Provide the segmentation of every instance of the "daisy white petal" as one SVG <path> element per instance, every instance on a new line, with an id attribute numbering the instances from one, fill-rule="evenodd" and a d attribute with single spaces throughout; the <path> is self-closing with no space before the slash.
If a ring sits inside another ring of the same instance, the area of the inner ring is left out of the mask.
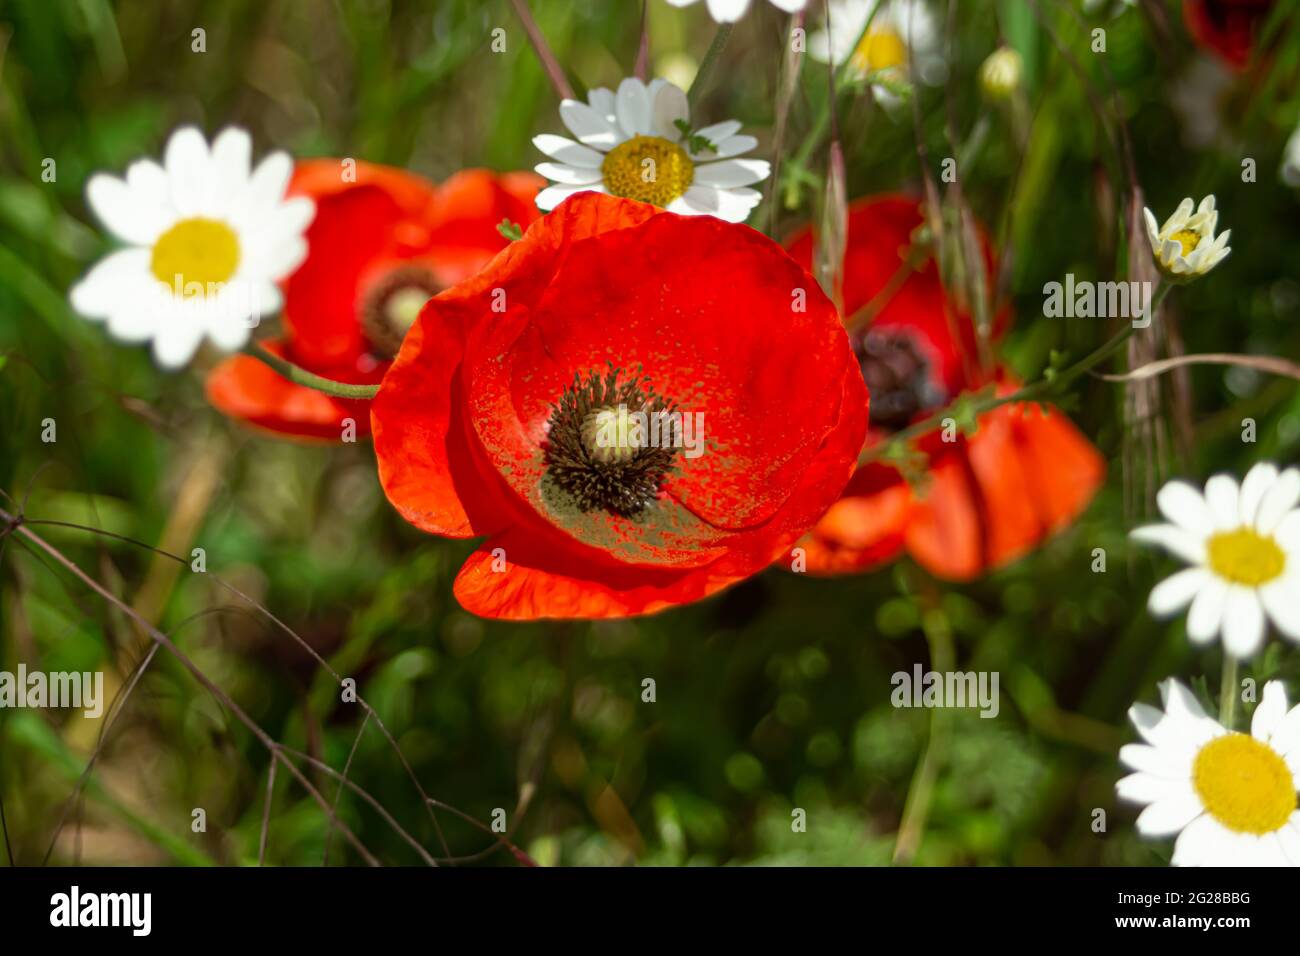
<path id="1" fill-rule="evenodd" d="M 729 120 L 701 128 L 697 132 L 698 136 L 716 143 L 734 135 L 743 127 L 739 121 Z"/>
<path id="2" fill-rule="evenodd" d="M 1168 678 L 1158 685 L 1166 714 L 1172 717 L 1182 718 L 1197 721 L 1205 719 L 1207 716 L 1202 706 L 1190 689 L 1176 679 Z"/>
<path id="3" fill-rule="evenodd" d="M 1300 642 L 1300 566 L 1280 577 L 1261 586 L 1257 593 L 1264 610 L 1274 626 L 1286 637 L 1294 641 Z"/>
<path id="4" fill-rule="evenodd" d="M 208 146 L 199 130 L 194 127 L 183 127 L 172 134 L 164 150 L 164 166 L 171 185 L 172 201 L 179 214 L 186 216 L 210 214 L 216 189 Z"/>
<path id="5" fill-rule="evenodd" d="M 1202 535 L 1210 533 L 1213 529 L 1213 516 L 1203 495 L 1191 484 L 1181 481 L 1171 481 L 1163 486 L 1157 494 L 1157 505 L 1164 516 L 1175 525 L 1193 533 Z"/>
<path id="6" fill-rule="evenodd" d="M 1265 494 L 1277 479 L 1278 469 L 1272 463 L 1263 462 L 1255 464 L 1246 475 L 1242 483 L 1239 503 L 1238 524 L 1244 526 L 1254 526 L 1259 505 Z"/>
<path id="7" fill-rule="evenodd" d="M 618 126 L 591 107 L 576 100 L 564 100 L 560 106 L 561 119 L 581 144 L 603 151 L 608 151 L 632 133 L 619 131 Z"/>
<path id="8" fill-rule="evenodd" d="M 697 152 L 691 152 L 692 159 L 702 162 L 733 157 L 751 151 L 757 147 L 758 143 L 756 137 L 745 135 L 734 135 L 715 143 L 713 149 L 704 148 Z"/>
<path id="9" fill-rule="evenodd" d="M 204 331 L 196 322 L 178 322 L 159 328 L 153 339 L 153 354 L 158 365 L 165 369 L 179 369 L 188 363 L 197 349 Z"/>
<path id="10" fill-rule="evenodd" d="M 1230 529 L 1239 527 L 1240 489 L 1235 479 L 1226 473 L 1211 477 L 1207 482 L 1205 488 L 1206 501 L 1216 526 L 1220 529 Z"/>
<path id="11" fill-rule="evenodd" d="M 698 166 L 695 172 L 695 180 L 696 184 L 725 188 L 743 187 L 765 180 L 770 173 L 770 164 L 766 161 L 758 160 L 732 159 Z"/>
<path id="12" fill-rule="evenodd" d="M 1139 527 L 1130 533 L 1130 537 L 1137 541 L 1156 545 L 1163 548 L 1171 554 L 1190 563 L 1200 564 L 1206 560 L 1204 537 L 1193 533 L 1172 524 L 1163 524 Z"/>
<path id="13" fill-rule="evenodd" d="M 1239 585 L 1229 587 L 1226 601 L 1222 631 L 1225 651 L 1238 659 L 1252 657 L 1261 648 L 1265 635 L 1265 617 L 1259 598 L 1253 590 Z"/>
<path id="14" fill-rule="evenodd" d="M 619 124 L 623 131 L 630 135 L 649 135 L 654 134 L 652 106 L 648 92 L 644 84 L 634 78 L 626 78 L 620 83 L 616 95 L 616 110 Z"/>
<path id="15" fill-rule="evenodd" d="M 1195 818 L 1178 836 L 1171 861 L 1172 865 L 1181 867 L 1214 865 L 1230 858 L 1233 844 L 1231 834 L 1210 815 L 1206 814 Z"/>
<path id="16" fill-rule="evenodd" d="M 1195 596 L 1206 587 L 1211 578 L 1210 572 L 1201 567 L 1194 567 L 1176 573 L 1163 581 L 1152 590 L 1147 607 L 1155 617 L 1171 616 L 1185 609 L 1192 601 Z"/>
<path id="17" fill-rule="evenodd" d="M 251 136 L 245 131 L 235 127 L 229 127 L 222 131 L 214 140 L 211 153 L 212 172 L 218 199 L 227 200 L 237 195 L 250 176 L 252 147 Z"/>
<path id="18" fill-rule="evenodd" d="M 1204 812 L 1202 805 L 1190 788 L 1185 787 L 1171 795 L 1150 804 L 1139 814 L 1136 825 L 1140 834 L 1150 837 L 1166 837 L 1176 834 Z"/>
<path id="19" fill-rule="evenodd" d="M 603 174 L 599 168 L 584 168 L 555 163 L 546 162 L 539 164 L 535 167 L 536 172 L 548 179 L 563 185 L 583 185 L 600 182 Z"/>
<path id="20" fill-rule="evenodd" d="M 1255 530 L 1266 534 L 1272 532 L 1284 517 L 1300 503 L 1300 469 L 1289 468 L 1282 472 L 1265 494 L 1260 502 L 1255 522 Z"/>
<path id="21" fill-rule="evenodd" d="M 1187 790 L 1187 782 L 1175 780 L 1165 776 L 1140 771 L 1121 778 L 1116 785 L 1116 792 L 1121 800 L 1140 803 L 1155 803 L 1179 796 Z"/>
<path id="22" fill-rule="evenodd" d="M 574 194 L 586 191 L 605 192 L 603 187 L 598 183 L 589 185 L 552 186 L 540 191 L 536 199 L 537 206 L 544 211 L 552 209 L 565 199 Z"/>
<path id="23" fill-rule="evenodd" d="M 94 318 L 106 318 L 129 290 L 148 274 L 150 258 L 149 250 L 141 248 L 131 248 L 116 251 L 104 257 L 70 290 L 69 297 L 73 308 L 83 316 Z"/>
<path id="24" fill-rule="evenodd" d="M 1300 550 L 1300 508 L 1287 514 L 1274 528 L 1273 537 L 1285 551 L 1291 552 Z"/>
<path id="25" fill-rule="evenodd" d="M 1221 632 L 1230 584 L 1216 577 L 1210 577 L 1192 602 L 1186 626 L 1189 640 L 1195 644 L 1204 644 L 1213 640 Z"/>
<path id="26" fill-rule="evenodd" d="M 588 92 L 588 104 L 612 125 L 616 124 L 616 100 L 613 91 L 604 87 L 597 87 Z"/>
<path id="27" fill-rule="evenodd" d="M 1139 772 L 1165 778 L 1185 779 L 1190 775 L 1191 763 L 1194 751 L 1189 748 L 1180 754 L 1170 749 L 1141 744 L 1129 744 L 1121 747 L 1119 756 L 1122 763 Z"/>
<path id="28" fill-rule="evenodd" d="M 686 94 L 676 86 L 668 83 L 662 83 L 654 95 L 652 106 L 652 123 L 653 131 L 656 135 L 674 141 L 681 137 L 682 131 L 678 123 L 689 124 L 689 108 Z"/>
<path id="29" fill-rule="evenodd" d="M 1251 732 L 1254 737 L 1264 743 L 1270 743 L 1272 737 L 1280 725 L 1288 710 L 1285 688 L 1281 682 L 1274 680 L 1266 683 L 1263 690 L 1262 697 L 1252 716 Z"/>
<path id="30" fill-rule="evenodd" d="M 554 134 L 541 134 L 533 138 L 533 143 L 540 151 L 561 163 L 569 166 L 599 170 L 604 159 L 604 155 L 591 148 Z"/>
<path id="31" fill-rule="evenodd" d="M 113 235 L 125 242 L 143 245 L 152 243 L 165 224 L 151 215 L 150 207 L 142 206 L 136 199 L 135 190 L 125 181 L 106 174 L 94 174 L 87 183 L 87 202 L 96 216 Z"/>

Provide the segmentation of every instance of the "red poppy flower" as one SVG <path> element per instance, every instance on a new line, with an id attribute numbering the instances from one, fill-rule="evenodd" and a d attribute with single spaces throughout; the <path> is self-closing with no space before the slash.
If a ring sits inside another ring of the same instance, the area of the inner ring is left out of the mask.
<path id="1" fill-rule="evenodd" d="M 1184 0 L 1184 17 L 1188 30 L 1197 44 L 1212 51 L 1236 70 L 1243 70 L 1248 66 L 1255 43 L 1272 10 L 1274 0 Z"/>
<path id="2" fill-rule="evenodd" d="M 892 465 L 874 462 L 859 468 L 844 493 L 800 544 L 806 551 L 808 572 L 828 574 L 860 571 L 894 559 L 906 551 L 937 577 L 966 580 L 1023 556 L 1053 532 L 1069 524 L 1087 505 L 1104 477 L 1104 463 L 1097 451 L 1061 413 L 1013 403 L 981 416 L 975 433 L 947 443 L 937 431 L 918 442 L 928 457 L 928 488 L 915 492 Z M 881 196 L 858 201 L 851 207 L 844 275 L 845 312 L 852 317 L 871 302 L 875 318 L 850 338 L 872 396 L 868 447 L 947 405 L 961 394 L 994 383 L 1005 393 L 1016 386 L 1004 370 L 982 373 L 971 364 L 970 318 L 956 314 L 946 297 L 934 259 L 907 264 L 912 235 L 924 220 L 916 200 L 899 196 Z M 803 264 L 812 261 L 812 235 L 806 229 L 789 243 L 792 255 Z"/>
<path id="3" fill-rule="evenodd" d="M 402 517 L 428 532 L 456 538 L 488 536 L 455 579 L 454 592 L 465 609 L 485 617 L 518 619 L 624 617 L 698 600 L 763 569 L 788 550 L 838 496 L 854 468 L 866 430 L 867 393 L 836 311 L 810 276 L 775 243 L 749 228 L 708 217 L 681 217 L 635 201 L 584 192 L 567 199 L 473 278 L 429 301 L 371 403 L 379 480 Z"/>
<path id="4" fill-rule="evenodd" d="M 533 199 L 544 181 L 532 173 L 495 174 L 479 169 L 460 172 L 438 186 L 398 169 L 358 162 L 354 170 L 340 160 L 320 159 L 298 164 L 288 194 L 310 196 L 317 203 L 316 215 L 306 234 L 309 256 L 284 284 L 284 338 L 262 342 L 266 347 L 314 373 L 351 384 L 379 383 L 411 322 L 430 296 L 472 275 L 508 243 L 496 228 L 504 218 L 525 226 L 539 216 Z M 221 363 L 207 380 L 208 399 L 224 413 L 280 434 L 340 440 L 345 418 L 355 422 L 358 435 L 369 431 L 368 403 L 334 398 L 288 381 L 251 356 L 237 355 Z"/>

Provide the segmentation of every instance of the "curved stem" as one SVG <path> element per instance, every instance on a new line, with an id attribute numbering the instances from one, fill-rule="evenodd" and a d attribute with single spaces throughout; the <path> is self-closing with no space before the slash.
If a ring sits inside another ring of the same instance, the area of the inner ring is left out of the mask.
<path id="1" fill-rule="evenodd" d="M 1087 356 L 1064 370 L 1003 396 L 990 394 L 970 402 L 966 407 L 971 414 L 980 415 L 1008 404 L 1029 401 L 1040 401 L 1059 393 L 1090 370 L 1115 354 L 1134 334 L 1138 327 L 1130 323 Z M 929 417 L 894 434 L 887 440 L 864 450 L 859 458 L 859 466 L 887 456 L 891 449 L 902 446 L 942 426 L 945 419 L 952 417 L 963 400 L 958 401 L 938 411 Z M 1171 286 L 1163 285 L 1153 298 L 1151 313 L 1154 318 Z"/>
<path id="2" fill-rule="evenodd" d="M 322 377 L 308 371 L 267 350 L 255 341 L 241 349 L 243 353 L 264 363 L 284 377 L 297 384 L 305 386 L 334 397 L 357 400 L 368 400 L 373 398 L 379 390 L 379 385 L 363 385 L 343 383 Z"/>
<path id="3" fill-rule="evenodd" d="M 1220 722 L 1227 730 L 1232 730 L 1235 717 L 1235 705 L 1239 691 L 1238 684 L 1238 660 L 1230 654 L 1225 653 L 1220 693 Z"/>
<path id="4" fill-rule="evenodd" d="M 704 87 L 704 82 L 715 65 L 720 54 L 728 41 L 734 26 L 732 23 L 724 23 L 719 25 L 718 29 L 698 69 L 688 92 L 688 103 L 693 110 Z"/>

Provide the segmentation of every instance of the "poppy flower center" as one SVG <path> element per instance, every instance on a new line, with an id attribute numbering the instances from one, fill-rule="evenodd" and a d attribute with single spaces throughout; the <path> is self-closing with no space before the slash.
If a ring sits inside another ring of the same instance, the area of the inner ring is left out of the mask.
<path id="1" fill-rule="evenodd" d="M 363 299 L 360 311 L 362 330 L 374 354 L 382 359 L 390 359 L 396 355 L 408 331 L 429 299 L 440 292 L 441 288 L 429 270 L 420 266 L 404 265 L 393 270 L 372 286 Z"/>
<path id="2" fill-rule="evenodd" d="M 854 67 L 863 72 L 873 72 L 903 66 L 907 63 L 907 46 L 897 31 L 889 28 L 870 28 L 862 38 L 852 55 L 851 60 Z"/>
<path id="3" fill-rule="evenodd" d="M 1231 733 L 1212 739 L 1197 754 L 1192 767 L 1194 787 L 1207 811 L 1219 822 L 1232 831 L 1259 835 L 1275 831 L 1285 824 L 1297 807 L 1297 796 L 1293 777 L 1284 760 L 1270 747 L 1247 734 Z"/>
<path id="4" fill-rule="evenodd" d="M 233 276 L 240 260 L 240 246 L 235 232 L 225 223 L 215 220 L 198 217 L 179 221 L 157 239 L 152 249 L 150 269 L 156 279 L 173 289 L 173 293 L 187 297 L 195 296 L 202 298 Z"/>
<path id="5" fill-rule="evenodd" d="M 584 378 L 578 373 L 553 407 L 549 420 L 545 456 L 548 478 L 570 496 L 581 512 L 602 510 L 624 517 L 634 517 L 656 502 L 677 450 L 675 445 L 651 441 L 651 427 L 656 417 L 673 414 L 676 406 L 662 398 L 638 375 L 619 382 L 623 369 L 611 366 L 605 375 L 593 370 Z"/>
<path id="6" fill-rule="evenodd" d="M 856 341 L 855 350 L 870 397 L 870 422 L 872 427 L 892 433 L 907 427 L 920 412 L 939 407 L 946 401 L 946 395 L 930 381 L 930 365 L 911 336 L 878 331 L 870 331 Z"/>
<path id="7" fill-rule="evenodd" d="M 605 187 L 612 195 L 645 202 L 664 207 L 684 194 L 694 180 L 694 164 L 681 147 L 661 137 L 638 135 L 617 146 L 607 154 L 602 164 L 602 173 Z"/>
<path id="8" fill-rule="evenodd" d="M 1286 554 L 1271 536 L 1262 535 L 1252 529 L 1243 527 L 1233 531 L 1217 533 L 1207 541 L 1208 558 L 1211 569 L 1220 577 L 1231 582 L 1251 587 L 1256 587 L 1278 578 L 1286 568 Z"/>
<path id="9" fill-rule="evenodd" d="M 1198 247 L 1201 238 L 1198 232 L 1185 229 L 1172 234 L 1170 238 L 1178 242 L 1181 247 L 1181 254 L 1185 257 L 1189 255 Z"/>

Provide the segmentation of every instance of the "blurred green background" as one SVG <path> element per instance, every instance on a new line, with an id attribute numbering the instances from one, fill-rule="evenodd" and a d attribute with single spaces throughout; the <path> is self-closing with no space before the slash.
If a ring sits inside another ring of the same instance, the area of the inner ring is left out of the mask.
<path id="1" fill-rule="evenodd" d="M 0 0 L 0 488 L 25 502 L 27 516 L 84 523 L 183 554 L 204 547 L 209 575 L 198 575 L 124 542 L 50 525 L 35 529 L 164 630 L 275 739 L 342 768 L 357 740 L 363 715 L 290 638 L 212 579 L 215 574 L 263 603 L 357 684 L 391 731 L 427 794 L 479 822 L 438 810 L 445 846 L 396 754 L 372 722 L 357 743 L 349 774 L 433 855 L 514 864 L 486 827 L 501 807 L 513 843 L 541 864 L 887 864 L 895 856 L 921 864 L 1159 864 L 1170 847 L 1140 842 L 1113 795 L 1126 708 L 1169 674 L 1218 685 L 1219 650 L 1192 650 L 1181 629 L 1144 613 L 1147 591 L 1169 565 L 1126 544 L 1159 479 L 1300 458 L 1300 398 L 1294 382 L 1211 367 L 1161 379 L 1142 422 L 1126 412 L 1126 388 L 1088 378 L 1068 410 L 1113 463 L 1108 486 L 1079 524 L 1023 562 L 966 587 L 935 582 L 907 560 L 872 575 L 821 581 L 773 570 L 709 601 L 642 620 L 499 625 L 460 611 L 450 585 L 471 544 L 437 540 L 408 527 L 382 498 L 369 445 L 301 446 L 251 434 L 206 406 L 200 369 L 169 376 L 68 309 L 65 290 L 108 245 L 83 203 L 87 176 L 157 152 L 175 125 L 249 127 L 258 148 L 390 162 L 439 180 L 467 165 L 522 170 L 540 161 L 530 137 L 562 130 L 554 96 L 506 0 L 211 0 Z M 1104 4 L 960 2 L 953 17 L 948 86 L 919 90 L 920 126 L 933 169 L 957 148 L 965 197 L 1003 243 L 1006 292 L 1018 316 L 1006 355 L 1024 377 L 1036 377 L 1056 351 L 1080 354 L 1108 334 L 1101 321 L 1042 319 L 1042 284 L 1064 277 L 1110 278 L 1125 255 L 1116 221 L 1125 178 L 1106 130 L 1124 124 L 1146 199 L 1162 220 L 1183 196 L 1214 192 L 1235 251 L 1213 275 L 1169 299 L 1170 327 L 1185 350 L 1300 356 L 1300 195 L 1277 179 L 1284 143 L 1300 119 L 1300 30 L 1277 15 L 1271 59 L 1255 71 L 1197 88 L 1212 70 L 1184 32 L 1178 3 Z M 81 799 L 54 833 L 101 725 L 60 711 L 0 710 L 0 790 L 17 862 L 52 862 L 233 864 L 257 862 L 269 754 L 167 654 L 158 654 L 129 699 Z M 136 628 L 54 564 L 11 536 L 0 560 L 0 669 L 106 670 L 117 685 L 139 660 Z M 768 156 L 787 18 L 756 0 L 696 109 L 697 124 L 740 118 Z M 632 71 L 643 11 L 634 0 L 533 0 L 536 18 L 573 79 L 611 87 Z M 851 196 L 920 186 L 911 110 L 892 116 L 850 83 L 838 102 Z M 783 230 L 818 216 L 827 144 L 817 125 L 828 98 L 825 66 L 807 61 L 791 110 L 781 193 Z M 1001 673 L 998 719 L 890 707 L 891 673 L 944 663 Z M 270 817 L 267 863 L 319 864 L 328 831 L 321 808 L 280 768 Z M 702 4 L 684 11 L 647 0 L 655 72 L 688 77 L 715 33 Z M 973 77 L 1000 41 L 1013 44 L 1026 58 L 1023 112 L 986 104 Z M 420 858 L 361 798 L 347 793 L 338 812 L 383 862 L 416 864 Z M 1248 674 L 1300 679 L 1295 656 L 1274 643 Z M 330 863 L 361 860 L 336 834 Z M 1091 54 L 1088 30 L 1106 29 L 1107 53 Z M 309 767 L 304 770 L 331 801 L 337 784 Z M 1107 550 L 1107 573 L 1090 574 L 1094 547 Z M 507 52 L 489 51 L 493 28 L 507 30 Z M 1240 440 L 1245 417 L 1258 421 L 1258 442 Z M 1257 160 L 1257 181 L 1242 182 L 1242 158 Z M 206 53 L 190 51 L 194 28 L 206 30 Z M 207 832 L 191 831 L 193 809 L 206 810 Z M 792 808 L 806 810 L 806 833 L 792 828 Z M 643 679 L 656 681 L 656 702 L 642 702 Z M 56 422 L 57 442 L 42 442 L 44 420 Z M 44 159 L 56 160 L 56 180 L 41 181 Z M 1106 810 L 1106 832 L 1094 832 L 1094 807 Z"/>

